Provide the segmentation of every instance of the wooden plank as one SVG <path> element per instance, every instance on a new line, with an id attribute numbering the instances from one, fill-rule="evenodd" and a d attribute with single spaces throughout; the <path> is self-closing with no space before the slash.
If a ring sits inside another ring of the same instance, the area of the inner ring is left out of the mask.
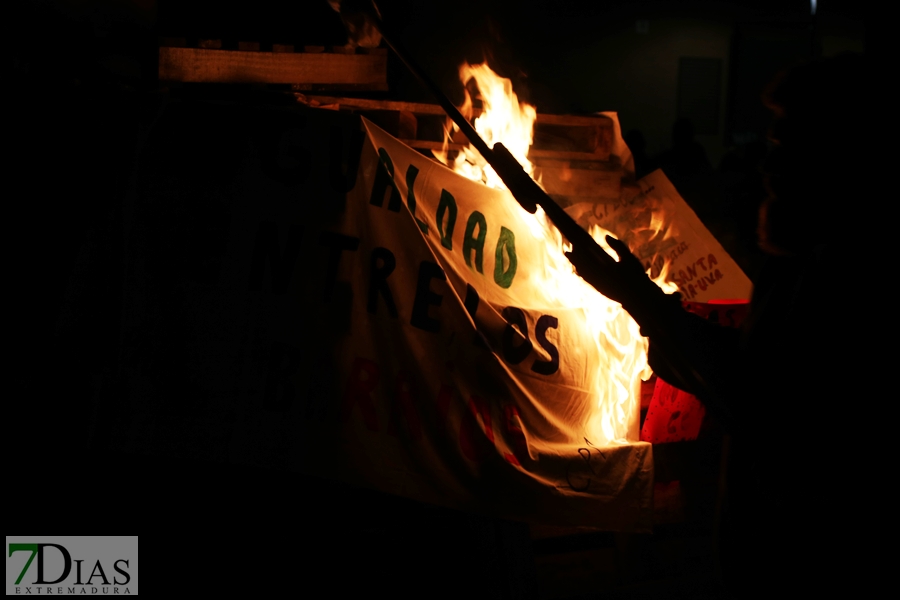
<path id="1" fill-rule="evenodd" d="M 574 152 L 536 149 L 532 147 L 529 153 L 529 158 L 533 159 L 538 158 L 544 158 L 569 161 L 573 160 L 590 161 L 602 161 L 601 157 L 594 153 L 584 152 Z M 443 149 L 444 144 L 440 142 L 422 140 L 406 139 L 399 140 L 412 148 L 419 149 L 439 150 Z M 465 144 L 455 143 L 451 143 L 447 146 L 449 150 L 461 150 Z"/>
<path id="2" fill-rule="evenodd" d="M 531 151 L 531 158 L 551 158 L 573 161 L 604 161 L 610 158 L 613 122 L 610 118 L 601 115 L 591 116 L 551 115 L 537 114 L 534 132 L 534 144 Z M 398 112 L 406 112 L 416 115 L 446 116 L 440 106 L 431 104 L 336 97 L 310 96 L 308 100 L 328 105 L 337 105 L 343 110 Z M 459 131 L 452 138 L 453 143 L 461 144 L 467 142 Z M 473 109 L 473 119 L 483 112 L 479 109 Z M 426 146 L 414 146 L 423 149 L 433 149 L 432 145 Z"/>
<path id="3" fill-rule="evenodd" d="M 439 105 L 433 104 L 351 98 L 316 96 L 310 96 L 310 99 L 314 99 L 324 104 L 339 104 L 347 107 L 374 110 L 388 110 L 407 111 L 417 114 L 436 114 L 445 115 L 444 111 Z M 555 115 L 539 113 L 536 118 L 537 124 L 584 127 L 612 126 L 612 120 L 602 115 L 590 116 Z M 473 108 L 473 117 L 479 116 L 483 111 L 479 108 Z"/>
<path id="4" fill-rule="evenodd" d="M 357 98 L 347 98 L 328 96 L 308 96 L 309 100 L 313 100 L 323 104 L 336 104 L 342 107 L 369 110 L 398 111 L 406 111 L 414 114 L 431 115 L 444 115 L 446 114 L 440 106 L 436 105 L 420 103 L 376 100 Z"/>
<path id="5" fill-rule="evenodd" d="M 609 160 L 613 121 L 605 116 L 578 116 L 537 114 L 535 130 L 535 141 L 528 156 L 533 160 L 547 159 L 568 162 L 575 161 L 603 162 Z M 432 104 L 323 96 L 307 96 L 307 102 L 331 106 L 338 106 L 340 110 L 354 110 L 367 113 L 369 117 L 378 120 L 373 113 L 405 113 L 411 116 L 446 116 L 442 108 Z M 440 141 L 412 139 L 413 135 L 399 135 L 408 146 L 424 150 L 440 150 L 443 145 Z M 451 141 L 449 150 L 460 150 L 467 141 L 458 130 Z M 482 111 L 475 108 L 473 116 L 479 116 Z"/>
<path id="6" fill-rule="evenodd" d="M 159 47 L 159 80 L 166 81 L 221 83 L 306 84 L 351 85 L 358 89 L 387 90 L 386 65 L 386 54 L 358 54 L 248 52 L 189 48 Z"/>
<path id="7" fill-rule="evenodd" d="M 405 111 L 417 115 L 437 115 L 446 116 L 445 112 L 439 105 L 422 103 L 396 101 L 374 100 L 362 98 L 348 98 L 329 96 L 309 96 L 309 100 L 315 100 L 323 104 L 338 104 L 343 108 L 365 110 L 392 111 Z M 476 108 L 473 112 L 473 117 L 479 116 L 482 111 Z"/>

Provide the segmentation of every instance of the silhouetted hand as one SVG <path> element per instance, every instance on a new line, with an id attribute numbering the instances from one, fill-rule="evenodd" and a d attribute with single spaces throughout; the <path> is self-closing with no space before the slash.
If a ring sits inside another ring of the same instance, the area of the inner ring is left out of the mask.
<path id="1" fill-rule="evenodd" d="M 663 306 L 670 303 L 669 298 L 658 286 L 649 279 L 639 259 L 632 254 L 624 242 L 607 235 L 606 241 L 619 257 L 618 262 L 598 247 L 587 250 L 574 250 L 565 254 L 575 267 L 580 276 L 605 296 L 621 304 L 643 328 L 649 326 L 654 314 L 660 311 Z"/>

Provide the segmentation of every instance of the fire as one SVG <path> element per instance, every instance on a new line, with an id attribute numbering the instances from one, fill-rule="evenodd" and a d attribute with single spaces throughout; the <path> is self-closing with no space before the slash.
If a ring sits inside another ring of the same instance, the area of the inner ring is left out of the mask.
<path id="1" fill-rule="evenodd" d="M 475 129 L 488 146 L 492 146 L 497 142 L 502 142 L 529 174 L 533 176 L 534 168 L 527 155 L 533 140 L 533 126 L 537 113 L 533 106 L 519 103 L 510 80 L 499 77 L 487 64 L 471 65 L 464 63 L 460 68 L 460 77 L 465 86 L 473 80 L 481 95 L 484 111 L 474 122 Z M 493 169 L 475 149 L 468 145 L 458 154 L 452 166 L 455 171 L 473 180 L 480 181 L 493 188 L 506 189 L 504 185 Z M 465 103 L 459 110 L 470 119 L 474 111 L 471 99 L 467 89 Z M 446 150 L 439 158 L 447 165 Z"/>
<path id="2" fill-rule="evenodd" d="M 595 375 L 596 409 L 585 429 L 605 444 L 638 441 L 640 383 L 651 375 L 647 359 L 648 341 L 640 335 L 639 327 L 619 304 L 603 296 L 577 275 L 564 253 L 569 248 L 559 232 L 539 207 L 535 215 L 525 215 L 533 237 L 546 248 L 546 255 L 540 279 L 532 282 L 537 301 L 542 299 L 569 307 L 583 315 L 585 329 L 596 344 L 594 350 L 599 358 L 599 366 Z M 474 79 L 483 104 L 483 112 L 474 122 L 474 127 L 489 146 L 501 141 L 530 175 L 534 175 L 534 167 L 527 157 L 533 138 L 533 126 L 536 119 L 536 108 L 519 102 L 509 80 L 500 77 L 485 64 L 473 65 L 464 64 L 459 71 L 464 86 Z M 495 188 L 505 189 L 504 184 L 475 149 L 470 146 L 464 147 L 451 163 L 445 146 L 444 152 L 435 152 L 436 157 L 462 175 Z M 611 254 L 616 255 L 605 242 L 606 231 L 595 226 L 591 232 L 595 240 Z M 466 100 L 460 111 L 469 118 L 473 113 L 471 99 L 467 91 Z M 649 229 L 665 230 L 658 215 L 652 215 Z M 665 266 L 656 280 L 660 286 L 666 280 Z"/>

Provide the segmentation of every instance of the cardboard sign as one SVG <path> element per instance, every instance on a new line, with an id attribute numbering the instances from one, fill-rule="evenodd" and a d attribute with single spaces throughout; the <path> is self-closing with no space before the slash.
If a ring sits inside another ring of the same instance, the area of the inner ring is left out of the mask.
<path id="1" fill-rule="evenodd" d="M 681 197 L 661 169 L 657 170 L 635 182 L 621 176 L 617 198 L 599 197 L 575 203 L 565 208 L 585 229 L 597 225 L 613 233 L 616 237 L 625 241 L 650 272 L 651 278 L 657 279 L 665 268 L 665 280 L 674 283 L 686 301 L 705 302 L 712 300 L 748 300 L 752 292 L 752 283 Z"/>

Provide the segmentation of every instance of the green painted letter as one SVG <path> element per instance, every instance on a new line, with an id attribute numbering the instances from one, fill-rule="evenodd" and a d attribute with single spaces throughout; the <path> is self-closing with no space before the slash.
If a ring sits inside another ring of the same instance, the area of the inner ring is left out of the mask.
<path id="1" fill-rule="evenodd" d="M 455 225 L 458 210 L 455 198 L 448 192 L 442 189 L 436 216 L 436 222 L 441 238 L 442 245 L 449 250 L 452 250 L 452 235 Z M 449 213 L 447 223 L 446 232 L 444 228 L 444 214 L 449 208 Z"/>
<path id="2" fill-rule="evenodd" d="M 515 234 L 510 230 L 501 226 L 501 232 L 496 247 L 494 277 L 495 282 L 502 288 L 510 288 L 517 269 L 517 260 L 515 248 Z M 506 254 L 508 258 L 508 265 L 504 268 L 504 247 L 506 250 Z"/>
<path id="3" fill-rule="evenodd" d="M 470 216 L 467 222 L 463 244 L 463 254 L 467 266 L 472 267 L 471 252 L 473 249 L 475 253 L 475 268 L 479 273 L 483 273 L 483 251 L 487 230 L 487 226 L 485 218 L 481 212 L 474 211 Z M 474 231 L 476 226 L 478 226 L 478 233 L 477 237 L 473 236 Z"/>

